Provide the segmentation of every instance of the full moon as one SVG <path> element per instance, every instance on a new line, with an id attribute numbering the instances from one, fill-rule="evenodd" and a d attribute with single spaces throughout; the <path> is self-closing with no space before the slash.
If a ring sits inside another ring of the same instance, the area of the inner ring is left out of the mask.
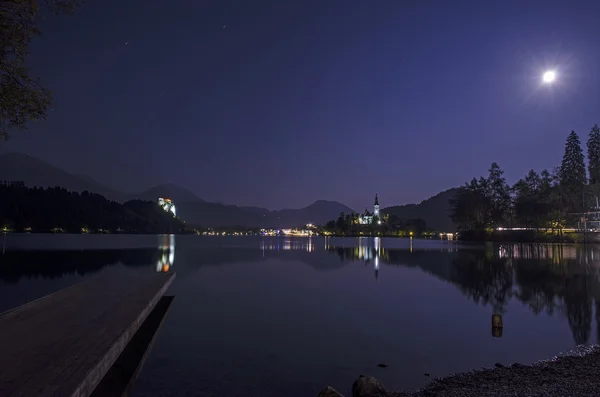
<path id="1" fill-rule="evenodd" d="M 544 73 L 542 78 L 544 83 L 551 83 L 555 80 L 556 76 L 556 74 L 554 71 L 550 70 Z"/>

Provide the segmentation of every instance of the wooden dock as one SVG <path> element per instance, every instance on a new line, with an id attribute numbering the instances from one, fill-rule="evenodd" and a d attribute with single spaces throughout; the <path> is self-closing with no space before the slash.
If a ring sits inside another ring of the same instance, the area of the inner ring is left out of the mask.
<path id="1" fill-rule="evenodd" d="M 169 274 L 152 273 L 139 275 L 132 272 L 121 277 L 107 275 L 95 277 L 22 306 L 0 315 L 0 397 L 88 397 L 107 373 L 137 331 L 157 304 L 175 277 L 175 273 Z"/>

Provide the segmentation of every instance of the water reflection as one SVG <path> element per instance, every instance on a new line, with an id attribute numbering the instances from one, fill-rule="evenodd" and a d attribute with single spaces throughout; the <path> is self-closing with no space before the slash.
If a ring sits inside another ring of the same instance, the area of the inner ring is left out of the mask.
<path id="1" fill-rule="evenodd" d="M 156 262 L 156 271 L 168 272 L 173 265 L 175 249 L 175 235 L 170 235 L 160 236 L 156 248 L 120 249 L 53 250 L 35 250 L 31 251 L 21 250 L 8 251 L 0 257 L 0 280 L 9 283 L 17 283 L 24 278 L 32 279 L 39 278 L 56 279 L 69 274 L 83 276 L 92 274 L 100 271 L 104 268 L 121 264 L 128 267 L 139 266 L 150 266 Z"/>
<path id="2" fill-rule="evenodd" d="M 265 239 L 260 241 L 260 250 L 264 252 L 265 251 L 301 251 L 314 252 L 316 247 L 313 240 L 313 237 L 301 238 L 290 238 L 285 238 Z M 326 240 L 325 240 L 327 245 L 327 238 Z"/>
<path id="3" fill-rule="evenodd" d="M 484 249 L 450 249 L 445 252 L 418 250 L 413 251 L 411 243 L 408 249 L 382 249 L 379 239 L 361 239 L 356 247 L 337 247 L 329 245 L 327 250 L 338 255 L 341 260 L 347 262 L 355 261 L 374 262 L 375 275 L 378 276 L 380 264 L 395 266 L 416 267 L 441 280 L 452 283 L 469 299 L 478 305 L 489 307 L 492 318 L 492 334 L 497 337 L 502 335 L 501 321 L 511 299 L 525 304 L 536 315 L 543 313 L 550 315 L 558 314 L 566 317 L 576 344 L 593 343 L 590 339 L 593 319 L 597 324 L 596 343 L 600 342 L 600 247 L 536 245 L 518 245 L 488 246 Z"/>
<path id="4" fill-rule="evenodd" d="M 531 313 L 565 317 L 576 344 L 592 343 L 593 325 L 596 321 L 596 341 L 600 342 L 600 247 L 544 245 L 492 245 L 470 248 L 454 244 L 430 246 L 426 250 L 421 240 L 396 240 L 392 242 L 378 238 L 341 239 L 295 238 L 264 238 L 259 241 L 253 240 L 246 246 L 225 248 L 213 245 L 200 245 L 202 241 L 191 237 L 178 240 L 178 269 L 181 276 L 192 274 L 201 266 L 226 266 L 231 263 L 276 260 L 301 262 L 318 271 L 332 271 L 357 264 L 368 267 L 368 280 L 373 283 L 373 276 L 380 284 L 386 276 L 386 267 L 394 266 L 418 269 L 424 273 L 451 284 L 473 303 L 487 308 L 486 323 L 490 324 L 492 336 L 499 337 L 504 333 L 499 321 L 504 318 L 510 330 L 510 322 L 506 316 L 511 302 L 522 303 Z M 0 281 L 14 284 L 25 278 L 58 278 L 66 274 L 84 275 L 97 272 L 105 267 L 120 264 L 127 266 L 149 266 L 148 271 L 168 272 L 173 270 L 175 255 L 175 235 L 159 236 L 154 249 L 44 251 L 9 251 L 0 257 Z M 404 245 L 404 249 L 388 248 L 392 244 Z"/>
<path id="5" fill-rule="evenodd" d="M 170 271 L 174 264 L 175 254 L 175 235 L 171 234 L 172 235 L 165 235 L 159 236 L 159 245 L 160 253 L 159 258 L 156 265 L 156 271 L 166 273 Z"/>
<path id="6" fill-rule="evenodd" d="M 379 237 L 375 237 L 374 240 L 375 249 L 374 247 L 375 253 L 374 264 L 375 278 L 378 279 L 379 269 L 379 263 L 380 247 L 381 243 Z"/>
<path id="7" fill-rule="evenodd" d="M 23 278 L 48 278 L 53 279 L 68 274 L 86 275 L 100 271 L 104 267 L 120 264 L 127 266 L 140 266 L 152 264 L 156 255 L 156 249 L 135 249 L 133 250 L 97 250 L 65 251 L 10 251 L 0 256 L 0 280 L 9 283 L 17 283 Z"/>
<path id="8" fill-rule="evenodd" d="M 499 256 L 503 258 L 510 258 L 515 257 L 525 259 L 542 259 L 551 260 L 555 263 L 559 263 L 563 260 L 575 260 L 579 263 L 595 267 L 600 267 L 600 248 L 593 246 L 589 246 L 585 247 L 581 246 L 540 245 L 499 245 L 498 250 Z"/>

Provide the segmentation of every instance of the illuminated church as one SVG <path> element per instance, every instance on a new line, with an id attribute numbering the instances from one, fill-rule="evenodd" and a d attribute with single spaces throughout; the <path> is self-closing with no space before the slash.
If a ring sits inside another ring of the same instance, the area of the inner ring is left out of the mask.
<path id="1" fill-rule="evenodd" d="M 373 209 L 373 213 L 369 212 L 367 208 L 365 208 L 365 210 L 363 214 L 359 214 L 358 219 L 359 223 L 362 224 L 372 224 L 374 219 L 372 218 L 377 217 L 381 223 L 380 212 L 379 210 L 380 208 L 378 200 L 378 196 L 376 193 L 375 200 Z"/>

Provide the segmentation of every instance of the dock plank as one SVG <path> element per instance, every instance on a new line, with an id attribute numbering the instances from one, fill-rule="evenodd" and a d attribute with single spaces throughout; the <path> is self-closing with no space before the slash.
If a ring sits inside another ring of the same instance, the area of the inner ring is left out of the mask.
<path id="1" fill-rule="evenodd" d="M 176 274 L 144 274 L 126 273 L 121 278 L 108 275 L 93 278 L 0 315 L 0 397 L 78 397 L 89 396 L 167 289 Z"/>

